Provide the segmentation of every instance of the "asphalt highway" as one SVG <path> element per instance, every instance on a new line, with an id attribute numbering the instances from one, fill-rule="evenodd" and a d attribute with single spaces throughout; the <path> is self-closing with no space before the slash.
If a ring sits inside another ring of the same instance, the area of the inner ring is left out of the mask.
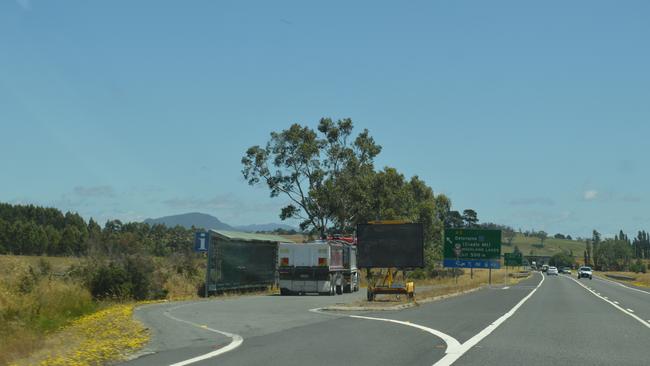
<path id="1" fill-rule="evenodd" d="M 372 365 L 383 364 L 406 365 L 536 365 L 563 364 L 600 365 L 650 365 L 650 293 L 643 290 L 596 278 L 592 280 L 563 275 L 549 277 L 536 272 L 531 278 L 511 287 L 486 288 L 467 294 L 397 311 L 333 312 L 319 310 L 329 305 L 356 301 L 365 295 L 364 291 L 340 296 L 248 296 L 226 299 L 147 305 L 136 310 L 136 316 L 152 330 L 152 340 L 139 356 L 124 365 L 328 365 L 337 364 Z"/>

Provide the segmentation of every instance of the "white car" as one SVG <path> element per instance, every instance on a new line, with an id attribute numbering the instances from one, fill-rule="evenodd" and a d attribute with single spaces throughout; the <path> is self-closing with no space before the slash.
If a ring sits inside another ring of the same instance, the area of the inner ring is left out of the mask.
<path id="1" fill-rule="evenodd" d="M 556 267 L 552 266 L 549 266 L 546 272 L 548 276 L 553 275 L 558 276 L 558 269 Z"/>
<path id="2" fill-rule="evenodd" d="M 589 267 L 585 267 L 587 266 L 583 267 L 579 267 L 581 268 L 578 270 L 578 279 L 580 279 L 584 277 L 588 277 L 591 281 L 593 274 L 592 269 Z"/>

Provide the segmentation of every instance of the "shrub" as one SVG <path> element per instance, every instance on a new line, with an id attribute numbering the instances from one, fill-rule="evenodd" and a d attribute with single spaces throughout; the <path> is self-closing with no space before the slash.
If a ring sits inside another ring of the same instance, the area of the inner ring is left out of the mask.
<path id="1" fill-rule="evenodd" d="M 141 300 L 164 297 L 166 293 L 163 289 L 161 284 L 154 281 L 154 267 L 153 262 L 150 257 L 139 255 L 128 255 L 119 259 L 110 261 L 101 261 L 89 263 L 83 272 L 86 278 L 86 282 L 94 298 L 101 299 L 111 298 L 116 299 L 130 299 Z"/>
<path id="2" fill-rule="evenodd" d="M 92 296 L 98 299 L 112 298 L 123 299 L 131 297 L 132 291 L 132 285 L 125 269 L 112 263 L 107 264 L 109 265 L 99 265 L 91 275 L 91 277 L 89 285 Z"/>
<path id="3" fill-rule="evenodd" d="M 630 271 L 637 273 L 641 272 L 642 273 L 646 273 L 646 265 L 639 259 L 634 263 L 630 264 L 629 269 L 630 267 Z"/>

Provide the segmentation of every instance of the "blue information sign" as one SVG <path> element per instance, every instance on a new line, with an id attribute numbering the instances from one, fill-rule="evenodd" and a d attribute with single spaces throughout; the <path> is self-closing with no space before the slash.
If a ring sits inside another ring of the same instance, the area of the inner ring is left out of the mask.
<path id="1" fill-rule="evenodd" d="M 194 247 L 194 251 L 197 252 L 207 252 L 208 250 L 209 238 L 209 234 L 206 232 L 196 232 L 195 234 Z"/>
<path id="2" fill-rule="evenodd" d="M 500 269 L 500 260 L 479 260 L 457 259 L 444 259 L 443 263 L 444 267 L 449 268 L 469 268 Z"/>

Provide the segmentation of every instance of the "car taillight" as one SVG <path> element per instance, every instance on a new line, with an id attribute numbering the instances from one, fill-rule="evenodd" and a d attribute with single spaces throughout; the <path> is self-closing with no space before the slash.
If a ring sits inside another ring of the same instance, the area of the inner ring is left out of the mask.
<path id="1" fill-rule="evenodd" d="M 288 266 L 289 264 L 289 258 L 284 257 L 282 258 L 281 259 L 281 265 L 284 266 Z"/>
<path id="2" fill-rule="evenodd" d="M 327 258 L 318 258 L 318 265 L 321 266 L 327 266 Z"/>

